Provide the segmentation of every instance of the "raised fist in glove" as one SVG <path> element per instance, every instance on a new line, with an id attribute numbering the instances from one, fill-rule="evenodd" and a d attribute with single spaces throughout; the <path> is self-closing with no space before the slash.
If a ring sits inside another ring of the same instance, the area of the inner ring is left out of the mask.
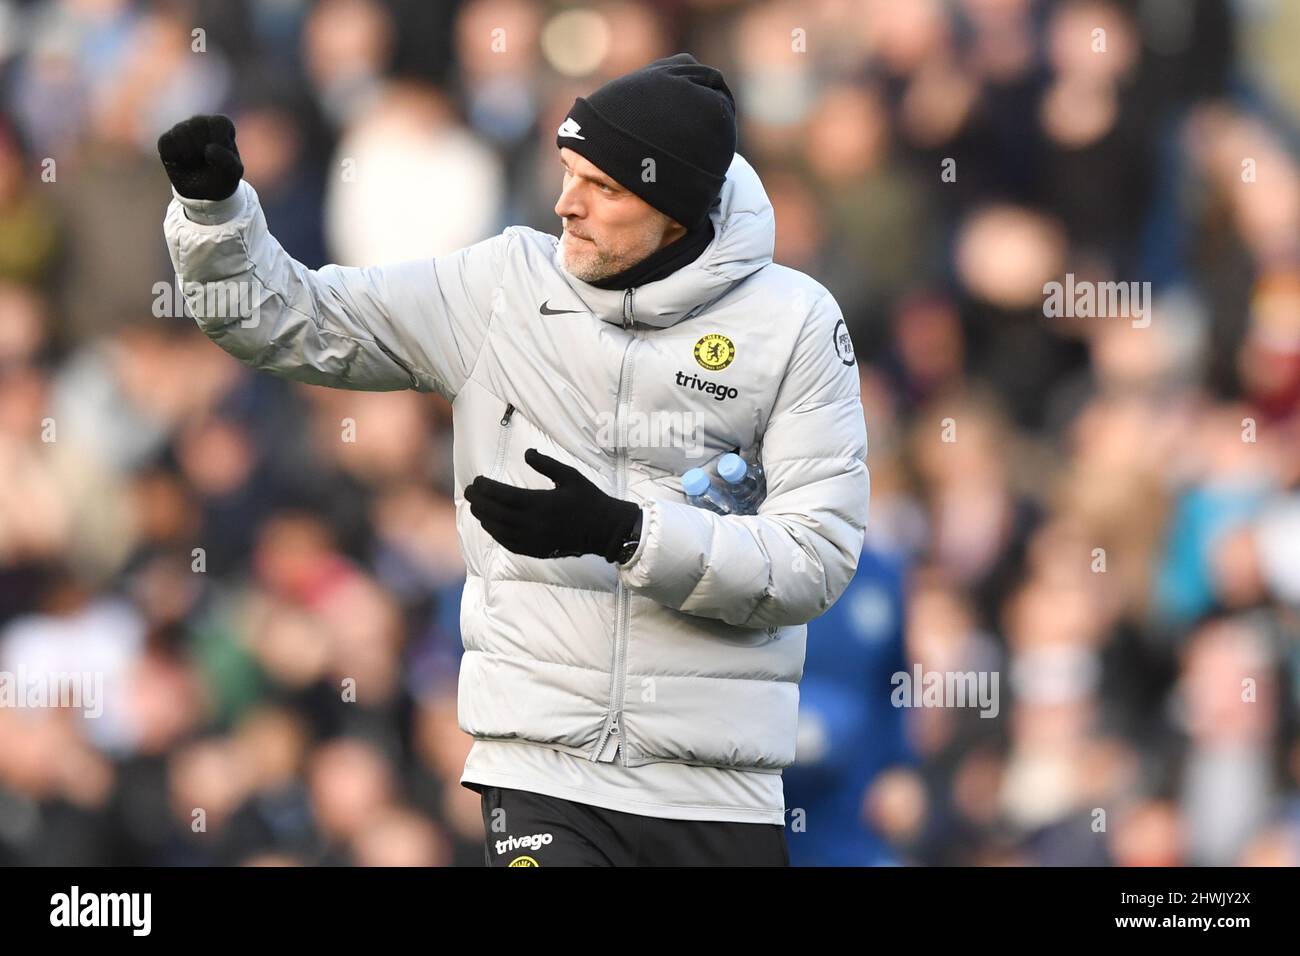
<path id="1" fill-rule="evenodd" d="M 598 554 L 612 563 L 641 521 L 641 509 L 635 503 L 608 496 L 574 468 L 530 448 L 525 452 L 525 463 L 555 482 L 556 488 L 547 490 L 521 488 L 479 476 L 466 486 L 464 494 L 472 513 L 495 540 L 512 552 L 538 558 L 549 558 Z"/>
<path id="2" fill-rule="evenodd" d="M 225 115 L 197 115 L 175 125 L 158 139 L 158 151 L 165 169 L 177 193 L 189 199 L 222 200 L 233 194 L 243 176 L 244 168 L 235 143 L 235 126 Z"/>

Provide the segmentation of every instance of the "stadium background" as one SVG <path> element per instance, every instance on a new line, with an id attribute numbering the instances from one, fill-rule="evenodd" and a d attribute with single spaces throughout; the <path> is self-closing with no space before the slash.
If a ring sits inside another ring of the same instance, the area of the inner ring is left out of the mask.
<path id="1" fill-rule="evenodd" d="M 810 626 L 798 763 L 786 773 L 792 859 L 801 864 L 1296 864 L 1300 859 L 1300 639 L 1300 419 L 1299 4 L 1279 0 L 690 2 L 585 4 L 484 0 L 0 1 L 0 670 L 95 670 L 105 676 L 105 715 L 0 708 L 0 863 L 481 864 L 479 799 L 456 782 L 469 743 L 454 721 L 461 563 L 450 500 L 450 409 L 433 395 L 352 393 L 289 384 L 244 370 L 177 313 L 160 225 L 170 191 L 153 146 L 160 131 L 193 113 L 227 111 L 274 234 L 303 263 L 373 264 L 452 251 L 517 222 L 556 232 L 554 130 L 574 96 L 653 58 L 685 49 L 723 69 L 738 100 L 742 151 L 761 172 L 777 213 L 777 261 L 813 274 L 837 295 L 856 342 L 870 442 L 871 520 L 859 574 L 836 608 Z M 1046 317 L 1042 284 L 1065 277 L 1152 283 L 1155 319 Z M 890 674 L 923 670 L 998 673 L 999 713 L 890 706 Z M 339 682 L 351 677 L 360 700 L 343 702 Z"/>

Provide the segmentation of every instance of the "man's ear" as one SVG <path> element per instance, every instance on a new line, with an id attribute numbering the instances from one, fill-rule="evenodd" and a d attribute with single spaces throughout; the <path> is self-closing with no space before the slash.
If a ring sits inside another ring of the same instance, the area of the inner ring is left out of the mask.
<path id="1" fill-rule="evenodd" d="M 685 235 L 687 231 L 686 227 L 669 217 L 665 216 L 666 223 L 664 235 L 660 247 L 668 245 Z"/>

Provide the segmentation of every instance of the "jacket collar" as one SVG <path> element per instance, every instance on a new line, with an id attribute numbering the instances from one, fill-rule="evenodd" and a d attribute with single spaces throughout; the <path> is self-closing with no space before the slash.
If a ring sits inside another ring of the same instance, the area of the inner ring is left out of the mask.
<path id="1" fill-rule="evenodd" d="M 709 213 L 714 223 L 714 238 L 697 259 L 666 277 L 629 290 L 601 290 L 569 274 L 563 265 L 557 237 L 552 260 L 582 303 L 600 320 L 628 327 L 634 322 L 665 329 L 701 311 L 744 278 L 773 261 L 775 229 L 773 209 L 756 171 L 739 153 L 735 153 L 718 201 Z"/>

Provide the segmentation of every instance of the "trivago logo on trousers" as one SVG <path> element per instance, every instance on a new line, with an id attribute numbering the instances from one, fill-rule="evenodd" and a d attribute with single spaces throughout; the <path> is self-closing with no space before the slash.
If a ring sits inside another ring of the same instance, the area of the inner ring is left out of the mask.
<path id="1" fill-rule="evenodd" d="M 542 847 L 550 844 L 554 840 L 550 832 L 517 837 L 511 836 L 503 840 L 497 840 L 495 843 L 497 855 L 519 850 L 529 850 L 535 852 Z"/>

